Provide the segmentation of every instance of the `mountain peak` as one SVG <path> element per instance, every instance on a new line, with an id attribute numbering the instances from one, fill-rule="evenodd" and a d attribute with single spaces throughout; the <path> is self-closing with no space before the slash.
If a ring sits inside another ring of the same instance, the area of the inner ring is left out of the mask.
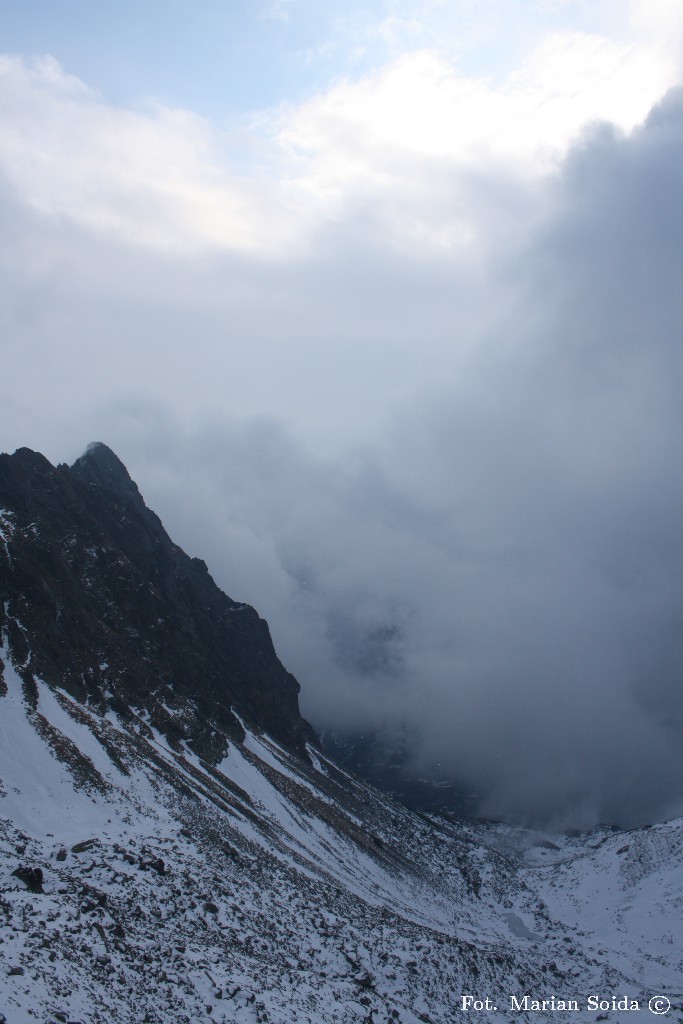
<path id="1" fill-rule="evenodd" d="M 103 443 L 91 444 L 71 468 L 53 467 L 41 456 L 27 450 L 0 458 L 0 506 L 11 517 L 5 544 L 0 543 L 0 634 L 8 631 L 10 647 L 22 671 L 97 707 L 111 706 L 121 716 L 144 712 L 149 724 L 178 744 L 183 738 L 205 757 L 220 758 L 228 741 L 244 734 L 241 720 L 305 757 L 306 743 L 318 744 L 314 732 L 300 716 L 298 697 L 299 685 L 278 660 L 267 625 L 252 607 L 234 601 L 216 586 L 204 563 L 185 554 L 168 536 L 159 518 L 147 506 L 122 461 Z"/>
<path id="2" fill-rule="evenodd" d="M 71 472 L 80 480 L 103 488 L 128 503 L 139 506 L 145 504 L 137 486 L 130 476 L 125 466 L 113 451 L 105 443 L 97 441 L 89 444 L 84 452 L 71 467 Z"/>
<path id="3" fill-rule="evenodd" d="M 87 445 L 85 450 L 84 455 L 95 452 L 99 449 L 105 449 L 113 455 L 114 454 L 110 448 L 101 441 L 93 441 Z"/>

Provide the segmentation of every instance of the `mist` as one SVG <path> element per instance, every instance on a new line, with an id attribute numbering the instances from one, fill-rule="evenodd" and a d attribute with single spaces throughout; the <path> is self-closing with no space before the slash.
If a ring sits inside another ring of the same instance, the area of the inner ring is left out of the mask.
<path id="1" fill-rule="evenodd" d="M 374 730 L 409 743 L 408 771 L 457 781 L 479 796 L 479 814 L 546 826 L 635 825 L 683 812 L 683 535 L 682 388 L 683 90 L 672 90 L 630 134 L 604 123 L 588 126 L 553 172 L 532 183 L 497 164 L 479 172 L 426 162 L 410 169 L 424 196 L 454 194 L 477 225 L 477 242 L 465 250 L 408 244 L 393 225 L 391 205 L 359 192 L 288 256 L 210 252 L 168 255 L 130 244 L 19 202 L 6 180 L 0 206 L 13 257 L 2 257 L 4 378 L 14 384 L 0 414 L 5 447 L 35 446 L 55 461 L 73 461 L 91 440 L 103 440 L 117 452 L 176 542 L 205 561 L 218 584 L 235 599 L 250 601 L 269 621 L 277 652 L 301 683 L 302 710 L 317 729 Z"/>
<path id="2" fill-rule="evenodd" d="M 375 730 L 409 739 L 413 753 L 409 770 L 458 779 L 482 796 L 480 813 L 526 822 L 589 825 L 601 820 L 631 825 L 680 811 L 683 636 L 680 438 L 683 434 L 680 338 L 682 295 L 671 269 L 682 237 L 680 184 L 668 170 L 683 158 L 681 93 L 675 93 L 628 139 L 603 126 L 596 128 L 573 150 L 552 190 L 552 208 L 526 245 L 497 267 L 503 295 L 514 277 L 516 302 L 459 359 L 449 378 L 398 401 L 375 434 L 334 460 L 317 458 L 279 425 L 265 423 L 177 438 L 172 476 L 202 498 L 204 549 L 222 584 L 248 596 L 268 616 L 281 656 L 302 681 L 302 708 L 318 728 Z M 189 542 L 197 527 L 195 511 L 183 534 Z M 351 418 L 354 390 L 345 380 Z"/>

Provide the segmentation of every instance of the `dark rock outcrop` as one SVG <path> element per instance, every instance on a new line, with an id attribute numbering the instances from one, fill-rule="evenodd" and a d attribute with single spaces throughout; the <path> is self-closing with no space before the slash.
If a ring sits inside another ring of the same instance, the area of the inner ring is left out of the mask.
<path id="1" fill-rule="evenodd" d="M 28 890 L 39 895 L 43 893 L 43 873 L 41 867 L 30 867 L 22 865 L 11 873 L 25 884 Z"/>
<path id="2" fill-rule="evenodd" d="M 110 709 L 128 721 L 138 716 L 140 728 L 155 727 L 177 746 L 183 741 L 210 761 L 222 757 L 226 736 L 241 740 L 244 731 L 232 709 L 248 723 L 303 755 L 306 742 L 317 742 L 311 727 L 299 716 L 298 684 L 277 659 L 267 625 L 250 606 L 231 600 L 215 585 L 204 562 L 186 555 L 168 536 L 159 518 L 148 508 L 123 464 L 108 447 L 94 443 L 74 465 L 53 467 L 43 456 L 25 448 L 0 458 L 0 627 L 14 664 L 23 679 L 27 700 L 34 699 L 36 676 L 102 711 Z"/>

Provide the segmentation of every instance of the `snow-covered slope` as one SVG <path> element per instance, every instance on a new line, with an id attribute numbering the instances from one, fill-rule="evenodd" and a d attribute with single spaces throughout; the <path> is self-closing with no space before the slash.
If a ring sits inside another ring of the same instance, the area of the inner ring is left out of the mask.
<path id="1" fill-rule="evenodd" d="M 110 710 L 105 717 L 39 681 L 35 707 L 5 649 L 0 707 L 0 1010 L 9 1024 L 63 1021 L 168 1024 L 176 1023 L 382 1021 L 451 1023 L 464 1015 L 494 1021 L 555 1019 L 563 1011 L 517 1010 L 510 1000 L 577 1000 L 572 1020 L 595 1020 L 601 1011 L 586 1003 L 591 995 L 607 1000 L 625 995 L 640 1004 L 640 1011 L 609 1010 L 610 1021 L 652 1019 L 646 1001 L 661 994 L 681 1006 L 681 822 L 625 834 L 605 832 L 572 839 L 542 837 L 498 826 L 440 823 L 416 815 L 343 772 L 313 748 L 307 764 L 267 737 L 246 729 L 244 743 L 230 742 L 223 762 L 213 767 L 181 744 L 176 749 L 141 717 L 123 725 Z M 490 1001 L 491 1011 L 463 1010 L 463 995 Z"/>
<path id="2" fill-rule="evenodd" d="M 542 896 L 551 915 L 564 921 L 576 930 L 576 943 L 586 954 L 606 959 L 627 977 L 637 978 L 653 992 L 680 988 L 683 977 L 683 828 L 678 820 L 625 833 L 611 830 L 598 830 L 580 840 L 562 840 L 557 863 L 525 871 L 522 877 Z"/>

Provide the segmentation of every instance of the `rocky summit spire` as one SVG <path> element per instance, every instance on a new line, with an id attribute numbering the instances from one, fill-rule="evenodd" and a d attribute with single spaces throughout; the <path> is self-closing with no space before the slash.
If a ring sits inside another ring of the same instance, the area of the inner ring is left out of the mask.
<path id="1" fill-rule="evenodd" d="M 103 488 L 121 500 L 140 506 L 144 504 L 138 488 L 122 462 L 108 446 L 101 442 L 92 442 L 87 447 L 85 452 L 76 461 L 71 468 L 72 475 L 83 482 Z"/>
<path id="2" fill-rule="evenodd" d="M 159 518 L 147 506 L 122 462 L 105 444 L 92 444 L 72 467 L 53 467 L 44 457 L 26 449 L 0 457 L 0 632 L 28 690 L 38 678 L 103 711 L 110 707 L 121 717 L 140 716 L 177 744 L 183 740 L 208 759 L 221 757 L 227 737 L 242 736 L 242 721 L 304 755 L 306 742 L 318 743 L 312 729 L 299 715 L 298 684 L 277 659 L 266 622 L 249 606 L 231 599 L 217 587 L 202 560 L 190 557 L 171 541 Z"/>

